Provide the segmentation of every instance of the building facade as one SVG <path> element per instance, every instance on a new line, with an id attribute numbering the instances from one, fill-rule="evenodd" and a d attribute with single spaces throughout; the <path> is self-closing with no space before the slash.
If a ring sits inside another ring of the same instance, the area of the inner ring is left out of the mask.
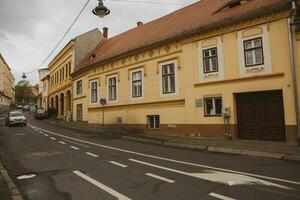
<path id="1" fill-rule="evenodd" d="M 11 106 L 15 103 L 15 80 L 10 68 L 1 54 L 0 55 L 0 112 L 4 112 L 9 110 Z"/>
<path id="2" fill-rule="evenodd" d="M 80 61 L 84 58 L 101 42 L 103 38 L 101 33 L 98 29 L 94 29 L 75 38 L 70 41 L 59 53 L 49 64 L 48 68 L 49 70 L 49 87 L 48 91 L 49 105 L 50 108 L 56 110 L 57 118 L 60 119 L 66 120 L 67 114 L 71 112 L 72 108 L 72 86 L 70 74 L 73 72 L 74 66 L 79 64 Z"/>
<path id="3" fill-rule="evenodd" d="M 46 87 L 47 89 L 47 84 L 45 87 L 44 82 L 45 81 L 43 81 L 45 77 L 49 74 L 48 68 L 44 68 L 46 69 L 40 69 L 38 70 L 39 82 L 39 93 L 38 97 L 37 106 L 39 108 L 45 108 L 45 93 L 49 91 L 45 91 Z"/>
<path id="4" fill-rule="evenodd" d="M 243 0 L 239 1 L 217 0 L 212 4 L 209 0 L 203 0 L 194 4 L 154 21 L 139 26 L 126 32 L 106 40 L 79 65 L 75 69 L 72 75 L 73 81 L 73 120 L 78 121 L 86 121 L 92 124 L 102 124 L 102 109 L 105 113 L 105 123 L 109 125 L 121 125 L 126 128 L 136 128 L 150 131 L 201 137 L 232 138 L 277 141 L 297 142 L 299 135 L 297 127 L 299 119 L 299 98 L 295 98 L 299 92 L 299 80 L 300 58 L 299 33 L 294 26 L 290 27 L 290 12 L 300 6 L 293 1 L 273 0 Z M 104 107 L 99 104 L 100 98 L 104 98 L 108 101 Z"/>

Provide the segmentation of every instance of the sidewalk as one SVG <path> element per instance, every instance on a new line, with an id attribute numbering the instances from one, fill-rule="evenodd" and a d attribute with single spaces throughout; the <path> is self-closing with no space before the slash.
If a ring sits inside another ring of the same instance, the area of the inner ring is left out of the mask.
<path id="1" fill-rule="evenodd" d="M 69 123 L 56 120 L 45 120 L 58 126 L 67 128 L 76 131 L 83 132 L 90 134 L 103 134 L 103 136 L 111 138 L 121 138 L 123 139 L 137 142 L 153 144 L 171 147 L 180 148 L 203 151 L 219 153 L 263 157 L 296 161 L 300 161 L 300 146 L 295 144 L 289 144 L 280 142 L 276 142 L 247 140 L 236 140 L 214 139 L 190 137 L 186 137 L 174 135 L 150 133 L 143 133 L 136 130 L 129 132 L 121 128 L 117 127 L 112 128 L 90 125 L 86 123 L 77 123 L 73 122 Z"/>

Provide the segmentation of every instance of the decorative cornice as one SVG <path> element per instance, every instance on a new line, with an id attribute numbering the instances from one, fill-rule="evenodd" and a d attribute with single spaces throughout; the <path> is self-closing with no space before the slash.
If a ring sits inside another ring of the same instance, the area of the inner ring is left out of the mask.
<path id="1" fill-rule="evenodd" d="M 157 108 L 176 107 L 183 107 L 185 104 L 185 99 L 179 99 L 177 100 L 159 101 L 151 102 L 135 103 L 129 104 L 113 105 L 109 105 L 102 107 L 100 105 L 98 106 L 89 107 L 88 110 L 93 110 L 91 111 L 106 109 L 121 109 L 134 108 L 138 109 L 143 108 L 149 108 L 149 109 L 153 108 Z"/>

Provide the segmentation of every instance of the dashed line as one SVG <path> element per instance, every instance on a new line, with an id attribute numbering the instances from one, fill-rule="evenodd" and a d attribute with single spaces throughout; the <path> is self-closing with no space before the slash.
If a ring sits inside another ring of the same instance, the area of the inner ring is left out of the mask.
<path id="1" fill-rule="evenodd" d="M 73 146 L 71 146 L 69 147 L 75 150 L 79 150 L 80 148 Z"/>
<path id="2" fill-rule="evenodd" d="M 114 161 L 109 161 L 110 163 L 124 168 L 127 168 L 128 166 Z"/>
<path id="3" fill-rule="evenodd" d="M 63 140 L 77 145 L 80 146 L 87 148 L 89 148 L 89 146 L 78 143 L 70 140 L 65 139 Z"/>
<path id="4" fill-rule="evenodd" d="M 41 131 L 38 132 L 41 134 L 43 134 L 43 132 Z"/>
<path id="5" fill-rule="evenodd" d="M 86 154 L 96 158 L 96 157 L 100 157 L 98 155 L 88 152 L 86 152 Z"/>
<path id="6" fill-rule="evenodd" d="M 57 139 L 53 137 L 49 137 L 51 138 L 50 139 L 55 140 Z"/>
<path id="7" fill-rule="evenodd" d="M 45 134 L 43 135 L 48 137 L 50 135 L 47 134 Z"/>
<path id="8" fill-rule="evenodd" d="M 131 199 L 123 195 L 109 187 L 90 177 L 84 174 L 79 171 L 75 170 L 77 171 L 73 171 L 73 173 L 84 179 L 97 187 L 103 190 L 120 200 L 131 200 Z"/>
<path id="9" fill-rule="evenodd" d="M 175 181 L 170 179 L 159 176 L 151 173 L 146 173 L 146 175 L 160 180 L 170 183 L 174 183 Z"/>
<path id="10" fill-rule="evenodd" d="M 235 200 L 235 199 L 228 197 L 215 193 L 210 193 L 209 195 L 218 199 L 227 200 Z"/>
<path id="11" fill-rule="evenodd" d="M 65 142 L 61 141 L 58 142 L 61 144 L 67 144 Z"/>

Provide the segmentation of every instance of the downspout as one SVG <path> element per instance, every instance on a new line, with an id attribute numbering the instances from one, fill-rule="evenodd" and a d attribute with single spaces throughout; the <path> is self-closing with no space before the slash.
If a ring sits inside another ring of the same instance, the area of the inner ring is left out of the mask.
<path id="1" fill-rule="evenodd" d="M 292 28 L 291 23 L 294 12 L 295 14 L 296 8 L 296 4 L 294 0 L 292 2 L 292 10 L 290 15 L 288 19 L 288 31 L 290 54 L 291 69 L 294 94 L 295 107 L 295 111 L 297 123 L 297 131 L 298 143 L 300 139 L 300 120 L 299 107 L 299 103 L 297 85 L 297 78 L 296 73 L 295 58 L 294 53 L 295 53 L 294 49 L 293 40 Z"/>

